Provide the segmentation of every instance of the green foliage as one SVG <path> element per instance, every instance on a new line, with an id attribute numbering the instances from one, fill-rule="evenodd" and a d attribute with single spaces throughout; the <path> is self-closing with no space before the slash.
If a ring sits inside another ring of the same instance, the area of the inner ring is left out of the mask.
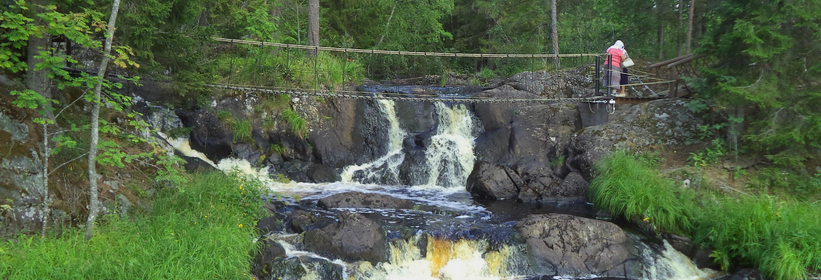
<path id="1" fill-rule="evenodd" d="M 816 202 L 804 202 L 768 196 L 717 197 L 696 195 L 692 190 L 675 188 L 670 181 L 664 178 L 642 157 L 619 150 L 596 166 L 598 175 L 591 183 L 590 198 L 597 207 L 609 210 L 616 215 L 632 218 L 644 218 L 658 229 L 682 233 L 690 235 L 696 243 L 715 250 L 711 257 L 726 270 L 738 265 L 758 267 L 766 277 L 773 279 L 806 279 L 809 274 L 817 272 L 821 264 L 821 220 L 817 218 L 821 213 L 821 206 Z"/>
<path id="2" fill-rule="evenodd" d="M 18 243 L 5 242 L 0 245 L 0 279 L 196 279 L 215 277 L 237 279 L 250 279 L 251 256 L 258 246 L 251 238 L 255 233 L 254 220 L 263 212 L 260 198 L 262 185 L 256 182 L 216 173 L 195 176 L 185 187 L 186 192 L 180 192 L 175 189 L 164 189 L 159 191 L 152 211 L 139 214 L 132 220 L 122 219 L 115 215 L 105 216 L 93 239 L 85 242 L 82 229 L 68 229 L 57 238 L 42 239 L 32 236 L 18 235 Z"/>
<path id="3" fill-rule="evenodd" d="M 252 126 L 249 120 L 235 120 L 232 125 L 233 137 L 233 141 L 236 143 L 244 142 L 248 142 L 252 141 Z"/>
<path id="4" fill-rule="evenodd" d="M 291 129 L 291 131 L 301 137 L 305 137 L 307 133 L 306 126 L 306 121 L 294 111 L 289 109 L 282 112 L 282 119 L 288 124 Z"/>
<path id="5" fill-rule="evenodd" d="M 689 192 L 675 188 L 669 180 L 660 176 L 650 162 L 634 154 L 623 151 L 617 151 L 611 156 L 601 161 L 596 168 L 598 176 L 591 182 L 589 195 L 591 201 L 600 208 L 606 209 L 615 215 L 639 219 L 647 219 L 660 230 L 672 232 L 685 232 L 691 228 L 691 220 L 687 212 L 690 206 L 682 196 L 692 195 Z"/>
<path id="6" fill-rule="evenodd" d="M 271 144 L 269 148 L 269 152 L 274 153 L 281 155 L 285 153 L 285 148 L 280 144 Z"/>
<path id="7" fill-rule="evenodd" d="M 221 110 L 217 112 L 217 118 L 222 121 L 225 122 L 226 122 L 230 121 L 233 117 L 233 116 L 230 111 L 225 110 Z"/>
<path id="8" fill-rule="evenodd" d="M 290 183 L 290 179 L 285 175 L 280 173 L 277 173 L 275 176 L 274 180 L 278 182 L 283 183 L 285 184 Z"/>
<path id="9" fill-rule="evenodd" d="M 688 159 L 694 167 L 705 167 L 711 164 L 715 164 L 725 157 L 727 153 L 724 142 L 719 139 L 713 139 L 710 146 L 703 151 L 690 153 L 690 155 Z"/>
<path id="10" fill-rule="evenodd" d="M 821 211 L 820 207 L 811 203 L 780 200 L 767 196 L 756 197 L 747 196 L 739 198 L 724 198 L 714 202 L 708 202 L 699 209 L 698 222 L 694 228 L 694 241 L 705 244 L 716 250 L 717 261 L 724 268 L 729 268 L 733 259 L 742 264 L 757 266 L 765 275 L 772 279 L 806 279 L 810 271 L 816 270 L 821 264 L 821 229 L 821 221 L 817 218 Z"/>

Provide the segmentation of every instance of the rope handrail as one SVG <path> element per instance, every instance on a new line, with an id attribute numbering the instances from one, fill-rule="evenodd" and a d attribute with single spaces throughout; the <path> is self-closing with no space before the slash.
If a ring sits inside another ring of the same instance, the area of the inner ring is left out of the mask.
<path id="1" fill-rule="evenodd" d="M 403 94 L 391 93 L 393 94 L 352 91 L 332 91 L 322 90 L 318 91 L 294 89 L 278 89 L 254 87 L 230 85 L 221 85 L 207 84 L 203 86 L 222 89 L 249 92 L 257 92 L 277 94 L 288 94 L 302 96 L 309 96 L 335 98 L 368 99 L 379 99 L 409 101 L 428 101 L 432 102 L 437 101 L 457 103 L 557 103 L 561 102 L 570 103 L 580 102 L 595 103 L 612 103 L 613 97 L 601 96 L 570 98 L 504 98 L 482 97 L 446 97 L 435 95 Z M 628 98 L 631 99 L 657 99 L 655 98 Z"/>
<path id="2" fill-rule="evenodd" d="M 234 39 L 215 37 L 214 40 L 220 42 L 242 44 L 261 46 L 268 46 L 284 48 L 292 48 L 308 50 L 330 51 L 354 53 L 375 54 L 401 55 L 418 56 L 451 57 L 486 58 L 552 58 L 561 57 L 565 58 L 580 57 L 593 57 L 603 55 L 594 53 L 582 54 L 495 54 L 473 53 L 454 53 L 432 52 L 404 51 L 394 51 L 382 50 L 362 49 L 313 46 L 292 44 L 276 43 L 248 40 Z"/>

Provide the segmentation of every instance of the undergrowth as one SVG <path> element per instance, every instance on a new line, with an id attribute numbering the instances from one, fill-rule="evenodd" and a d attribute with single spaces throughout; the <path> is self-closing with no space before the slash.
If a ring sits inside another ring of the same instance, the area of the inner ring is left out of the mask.
<path id="1" fill-rule="evenodd" d="M 662 177 L 647 159 L 623 151 L 619 151 L 602 161 L 597 167 L 598 176 L 591 182 L 590 199 L 598 207 L 628 218 L 642 218 L 664 231 L 684 233 L 691 236 L 696 243 L 714 249 L 713 258 L 724 270 L 739 266 L 756 266 L 768 278 L 780 280 L 795 279 L 806 279 L 809 275 L 821 272 L 821 218 L 821 204 L 765 195 L 759 196 L 746 195 L 739 197 L 706 193 L 697 193 L 693 190 L 676 187 L 669 179 Z"/>
<path id="2" fill-rule="evenodd" d="M 301 117 L 293 110 L 287 109 L 282 112 L 282 118 L 289 126 L 294 133 L 301 137 L 305 137 L 307 132 L 306 127 L 306 121 Z"/>
<path id="3" fill-rule="evenodd" d="M 132 220 L 114 215 L 107 215 L 91 240 L 85 242 L 82 229 L 76 228 L 63 231 L 58 238 L 41 239 L 37 236 L 18 235 L 16 243 L 0 243 L 0 279 L 198 279 L 211 278 L 250 279 L 250 259 L 257 246 L 252 239 L 256 234 L 254 224 L 255 217 L 261 214 L 260 184 L 227 176 L 220 173 L 193 176 L 189 184 L 180 189 L 165 189 L 158 192 L 152 211 L 136 215 Z"/>
<path id="4" fill-rule="evenodd" d="M 686 212 L 689 209 L 682 198 L 683 192 L 678 192 L 673 188 L 670 181 L 660 176 L 656 170 L 648 160 L 628 153 L 624 151 L 617 151 L 612 156 L 601 161 L 597 169 L 600 173 L 591 183 L 589 192 L 592 202 L 599 207 L 610 211 L 615 215 L 623 216 L 629 218 L 647 219 L 660 230 L 681 233 L 691 228 L 690 220 Z"/>

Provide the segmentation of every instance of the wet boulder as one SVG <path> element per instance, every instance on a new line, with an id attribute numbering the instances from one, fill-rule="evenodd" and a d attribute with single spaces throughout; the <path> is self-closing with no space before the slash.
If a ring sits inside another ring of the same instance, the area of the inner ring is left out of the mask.
<path id="1" fill-rule="evenodd" d="M 275 260 L 286 257 L 286 251 L 278 242 L 266 239 L 262 241 L 262 251 L 257 254 L 255 260 L 256 264 L 257 275 L 270 275 L 272 272 L 272 265 Z"/>
<path id="2" fill-rule="evenodd" d="M 184 167 L 186 171 L 191 172 L 197 172 L 208 173 L 218 171 L 214 166 L 204 160 L 200 158 L 186 156 L 175 149 L 174 154 L 179 157 L 185 161 Z"/>
<path id="3" fill-rule="evenodd" d="M 520 187 L 522 183 L 518 175 L 510 168 L 497 164 L 483 161 L 479 161 L 474 165 L 474 169 L 468 177 L 466 190 L 476 197 L 497 200 L 501 200 L 515 198 L 518 196 Z"/>
<path id="4" fill-rule="evenodd" d="M 729 279 L 730 280 L 760 280 L 764 279 L 760 273 L 760 271 L 756 269 L 752 268 L 742 268 L 735 272 Z"/>
<path id="5" fill-rule="evenodd" d="M 338 222 L 333 223 L 324 227 L 311 230 L 304 233 L 303 243 L 306 248 L 311 251 L 330 258 L 338 258 L 350 261 L 364 260 L 373 263 L 388 261 L 388 244 L 385 231 L 375 222 L 357 213 L 344 212 L 338 215 Z"/>
<path id="6" fill-rule="evenodd" d="M 188 127 L 193 127 L 190 137 L 190 144 L 193 149 L 201 152 L 212 161 L 216 162 L 231 155 L 233 151 L 232 145 L 233 141 L 233 135 L 216 116 L 212 111 L 206 108 L 203 108 L 196 111 L 185 113 L 183 116 L 183 123 Z"/>
<path id="7" fill-rule="evenodd" d="M 605 275 L 615 277 L 634 278 L 633 272 L 636 264 L 631 260 L 635 253 L 630 240 L 622 229 L 612 223 L 562 214 L 541 214 L 539 215 L 530 215 L 515 224 L 515 228 L 526 242 L 529 248 L 528 253 L 534 262 L 533 266 L 537 274 L 548 275 L 569 275 L 573 276 L 592 275 Z"/>
<path id="8" fill-rule="evenodd" d="M 413 208 L 414 204 L 407 200 L 393 197 L 389 195 L 370 193 L 348 192 L 329 196 L 318 200 L 318 206 L 328 209 L 335 208 L 359 208 L 382 209 L 409 209 Z"/>

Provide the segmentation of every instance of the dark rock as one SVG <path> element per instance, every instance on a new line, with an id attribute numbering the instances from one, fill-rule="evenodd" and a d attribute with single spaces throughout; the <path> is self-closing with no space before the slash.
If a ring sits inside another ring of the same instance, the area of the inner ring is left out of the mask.
<path id="1" fill-rule="evenodd" d="M 484 126 L 484 131 L 494 131 L 509 124 L 512 117 L 522 106 L 512 103 L 478 103 L 474 105 L 474 112 L 481 121 Z M 540 98 L 539 96 L 524 91 L 520 91 L 510 86 L 505 86 L 482 92 L 477 96 L 488 98 L 507 98 L 530 99 Z"/>
<path id="2" fill-rule="evenodd" d="M 261 164 L 260 160 L 263 154 L 253 148 L 251 144 L 247 144 L 243 143 L 244 144 L 238 144 L 234 146 L 233 152 L 235 158 L 243 159 L 249 162 L 253 166 L 257 166 Z"/>
<path id="3" fill-rule="evenodd" d="M 666 240 L 672 247 L 690 258 L 693 254 L 693 247 L 691 239 L 687 237 L 679 235 L 667 233 L 662 233 L 661 235 L 662 239 Z"/>
<path id="4" fill-rule="evenodd" d="M 433 103 L 429 102 L 401 101 L 395 101 L 396 114 L 402 128 L 411 133 L 418 133 L 432 130 L 435 126 L 436 122 L 435 113 L 435 107 Z"/>
<path id="5" fill-rule="evenodd" d="M 548 193 L 543 195 L 547 197 L 570 198 L 581 199 L 579 200 L 584 201 L 587 195 L 589 188 L 589 184 L 579 173 L 575 172 L 571 172 L 562 182 L 557 188 L 553 189 L 548 189 Z"/>
<path id="6" fill-rule="evenodd" d="M 310 182 L 311 180 L 308 175 L 310 169 L 315 165 L 311 162 L 304 162 L 300 160 L 289 160 L 291 161 L 286 161 L 276 167 L 277 170 L 283 173 L 291 180 L 299 182 Z"/>
<path id="7" fill-rule="evenodd" d="M 295 257 L 288 258 L 279 259 L 274 262 L 270 265 L 270 275 L 261 275 L 263 279 L 302 279 L 308 272 L 299 258 Z"/>
<path id="8" fill-rule="evenodd" d="M 382 209 L 409 209 L 413 208 L 414 204 L 407 200 L 393 197 L 388 195 L 372 193 L 346 192 L 329 196 L 318 200 L 318 206 L 328 209 L 333 208 L 359 208 Z"/>
<path id="9" fill-rule="evenodd" d="M 599 210 L 595 215 L 596 219 L 601 220 L 607 221 L 611 221 L 613 220 L 613 216 L 612 213 L 606 210 Z"/>
<path id="10" fill-rule="evenodd" d="M 479 197 L 497 200 L 509 199 L 517 197 L 522 183 L 518 175 L 511 169 L 501 165 L 488 162 L 480 161 L 475 163 L 473 171 L 468 177 L 466 189 L 474 196 Z"/>
<path id="11" fill-rule="evenodd" d="M 275 204 L 268 202 L 267 202 L 263 204 L 263 208 L 267 210 L 268 212 L 272 214 L 277 213 L 277 209 Z"/>
<path id="12" fill-rule="evenodd" d="M 306 211 L 302 210 L 296 210 L 291 212 L 289 216 L 290 222 L 290 228 L 293 232 L 297 233 L 301 233 L 305 231 L 310 229 L 312 225 L 313 225 L 317 222 L 318 218 L 314 215 Z"/>
<path id="13" fill-rule="evenodd" d="M 369 162 L 387 153 L 389 126 L 388 121 L 380 107 L 379 101 L 371 100 L 358 100 L 327 98 L 326 104 L 318 108 L 317 114 L 328 117 L 329 121 L 321 122 L 321 125 L 312 128 L 309 132 L 309 140 L 314 150 L 314 155 L 318 163 L 338 168 L 353 164 L 361 164 Z"/>
<path id="14" fill-rule="evenodd" d="M 276 231 L 280 231 L 284 230 L 284 226 L 280 220 L 273 216 L 265 218 L 264 218 L 258 221 L 257 224 L 257 228 L 263 233 L 267 233 Z"/>
<path id="15" fill-rule="evenodd" d="M 267 240 L 263 240 L 262 251 L 258 253 L 256 257 L 257 270 L 257 274 L 266 276 L 272 274 L 272 267 L 274 260 L 286 257 L 286 253 L 285 250 L 277 241 Z"/>
<path id="16" fill-rule="evenodd" d="M 527 203 L 538 203 L 543 201 L 543 194 L 548 193 L 548 189 L 555 188 L 558 183 L 556 179 L 552 176 L 546 175 L 548 176 L 538 176 L 530 179 L 526 185 L 522 188 L 520 190 L 518 197 L 520 201 Z"/>
<path id="17" fill-rule="evenodd" d="M 184 167 L 186 171 L 191 172 L 198 172 L 207 173 L 215 171 L 219 171 L 209 163 L 199 158 L 191 157 L 186 156 L 179 152 L 180 151 L 175 150 L 175 154 L 179 157 L 185 161 Z"/>
<path id="18" fill-rule="evenodd" d="M 334 182 L 341 181 L 340 172 L 335 168 L 324 165 L 318 165 L 310 171 L 309 178 L 314 182 L 319 183 L 330 182 Z"/>
<path id="19" fill-rule="evenodd" d="M 399 165 L 399 178 L 404 184 L 411 185 L 423 185 L 428 183 L 428 179 L 431 175 L 431 171 L 428 165 L 425 153 L 425 147 L 423 143 L 417 143 L 413 141 L 417 137 L 411 137 L 406 139 L 405 143 L 407 144 L 403 150 L 405 153 L 403 162 Z"/>
<path id="20" fill-rule="evenodd" d="M 233 151 L 232 145 L 233 135 L 211 111 L 203 107 L 202 109 L 184 114 L 182 119 L 185 126 L 193 128 L 190 139 L 190 143 L 192 148 L 203 153 L 211 160 L 216 162 L 231 155 Z"/>
<path id="21" fill-rule="evenodd" d="M 511 136 L 511 128 L 508 124 L 493 131 L 487 131 L 481 134 L 475 141 L 475 145 L 474 149 L 478 160 L 492 162 L 502 162 L 504 158 L 511 153 L 509 146 L 510 146 Z"/>
<path id="22" fill-rule="evenodd" d="M 553 275 L 606 275 L 617 277 L 633 278 L 636 264 L 631 259 L 635 254 L 630 240 L 624 232 L 613 223 L 561 214 L 543 214 L 539 215 L 531 215 L 516 223 L 515 228 L 526 241 L 529 248 L 529 254 L 535 262 L 536 274 Z"/>
<path id="23" fill-rule="evenodd" d="M 334 258 L 339 258 L 352 261 L 361 260 L 369 261 L 373 263 L 388 261 L 388 243 L 385 236 L 385 232 L 376 222 L 372 221 L 357 213 L 343 212 L 338 216 L 339 222 L 331 224 L 325 227 L 312 230 L 305 232 L 304 236 L 303 243 L 307 249 L 322 255 Z"/>
<path id="24" fill-rule="evenodd" d="M 700 269 L 709 268 L 715 270 L 720 271 L 721 269 L 720 265 L 716 264 L 711 256 L 713 252 L 713 250 L 701 248 L 700 246 L 696 246 L 693 250 L 692 260 L 695 265 Z"/>
<path id="25" fill-rule="evenodd" d="M 760 271 L 756 269 L 752 268 L 742 268 L 735 272 L 729 279 L 730 280 L 762 280 L 764 279 L 760 273 Z"/>

